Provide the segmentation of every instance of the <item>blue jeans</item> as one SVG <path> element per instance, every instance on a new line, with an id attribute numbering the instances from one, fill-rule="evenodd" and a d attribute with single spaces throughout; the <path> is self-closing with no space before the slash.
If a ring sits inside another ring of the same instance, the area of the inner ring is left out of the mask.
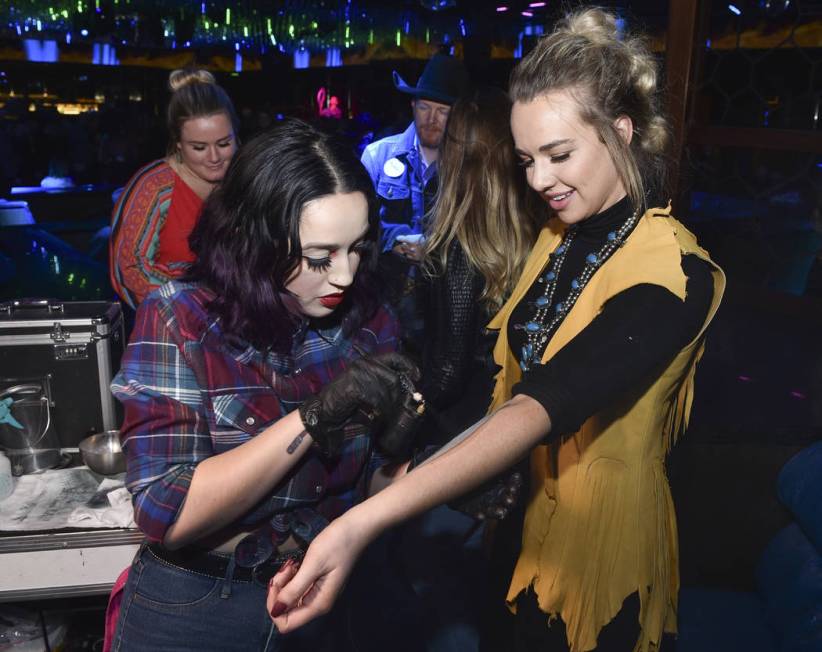
<path id="1" fill-rule="evenodd" d="M 184 569 L 159 559 L 146 548 L 142 546 L 132 565 L 123 595 L 117 629 L 112 648 L 113 652 L 189 652 L 193 650 L 221 652 L 245 652 L 255 650 L 270 652 L 333 650 L 333 634 L 328 627 L 327 617 L 322 618 L 292 634 L 281 636 L 272 623 L 265 606 L 267 588 L 254 582 L 242 582 L 229 578 L 216 578 Z"/>

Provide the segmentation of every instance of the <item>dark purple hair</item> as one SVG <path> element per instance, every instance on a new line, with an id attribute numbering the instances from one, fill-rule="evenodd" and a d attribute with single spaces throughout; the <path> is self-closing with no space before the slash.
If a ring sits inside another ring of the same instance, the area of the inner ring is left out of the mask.
<path id="1" fill-rule="evenodd" d="M 197 259 L 186 276 L 209 287 L 217 295 L 208 308 L 220 316 L 224 333 L 243 339 L 259 349 L 288 350 L 299 318 L 289 312 L 282 300 L 286 283 L 300 266 L 302 254 L 299 232 L 300 216 L 304 205 L 313 200 L 336 193 L 362 192 L 367 199 L 369 228 L 365 238 L 366 246 L 353 284 L 346 292 L 346 300 L 329 319 L 343 321 L 345 332 L 349 335 L 374 314 L 378 304 L 375 271 L 378 252 L 379 220 L 372 182 L 365 169 L 346 144 L 299 120 L 287 119 L 243 146 L 233 158 L 222 182 L 205 203 L 201 217 L 190 238 L 190 246 Z"/>

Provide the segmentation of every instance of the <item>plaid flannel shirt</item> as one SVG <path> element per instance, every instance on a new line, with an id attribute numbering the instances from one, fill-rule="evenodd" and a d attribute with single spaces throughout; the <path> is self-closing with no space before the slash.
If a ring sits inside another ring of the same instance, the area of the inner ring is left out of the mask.
<path id="1" fill-rule="evenodd" d="M 131 339 L 123 357 L 121 369 L 112 382 L 112 392 L 126 407 L 121 436 L 128 463 L 126 485 L 132 494 L 136 521 L 150 541 L 161 541 L 168 527 L 174 522 L 186 496 L 196 466 L 200 461 L 246 442 L 299 405 L 337 375 L 359 352 L 380 353 L 397 350 L 397 321 L 383 308 L 349 340 L 338 327 L 317 332 L 304 323 L 295 334 L 290 354 L 262 353 L 249 345 L 230 343 L 220 328 L 219 320 L 205 307 L 214 294 L 199 285 L 173 281 L 156 290 L 140 305 Z M 271 492 L 239 521 L 250 526 L 268 519 L 283 539 L 292 531 L 305 539 L 311 539 L 322 525 L 363 499 L 370 474 L 381 461 L 372 450 L 371 439 L 364 427 L 348 426 L 343 451 L 335 460 L 325 460 L 312 448 Z"/>

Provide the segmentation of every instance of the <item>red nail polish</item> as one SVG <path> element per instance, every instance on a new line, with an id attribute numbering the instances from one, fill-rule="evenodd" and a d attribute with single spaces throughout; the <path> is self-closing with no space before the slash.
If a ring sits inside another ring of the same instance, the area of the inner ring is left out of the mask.
<path id="1" fill-rule="evenodd" d="M 275 618 L 281 616 L 288 608 L 286 604 L 277 600 L 273 606 L 270 612 L 271 617 Z"/>

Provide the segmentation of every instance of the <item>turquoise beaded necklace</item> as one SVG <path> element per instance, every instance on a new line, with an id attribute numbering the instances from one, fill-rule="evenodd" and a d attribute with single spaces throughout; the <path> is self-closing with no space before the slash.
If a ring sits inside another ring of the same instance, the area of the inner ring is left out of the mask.
<path id="1" fill-rule="evenodd" d="M 513 328 L 525 331 L 526 343 L 522 346 L 520 365 L 524 373 L 529 370 L 533 364 L 538 364 L 546 344 L 552 332 L 565 318 L 594 274 L 617 249 L 622 246 L 638 221 L 640 211 L 636 210 L 617 230 L 609 232 L 605 243 L 599 251 L 588 254 L 583 269 L 578 276 L 572 279 L 570 292 L 564 301 L 553 304 L 558 278 L 570 246 L 578 233 L 578 224 L 567 229 L 560 244 L 551 256 L 551 263 L 544 275 L 538 278 L 538 283 L 545 283 L 545 290 L 533 303 L 535 310 L 533 318 L 524 324 L 516 324 Z"/>

